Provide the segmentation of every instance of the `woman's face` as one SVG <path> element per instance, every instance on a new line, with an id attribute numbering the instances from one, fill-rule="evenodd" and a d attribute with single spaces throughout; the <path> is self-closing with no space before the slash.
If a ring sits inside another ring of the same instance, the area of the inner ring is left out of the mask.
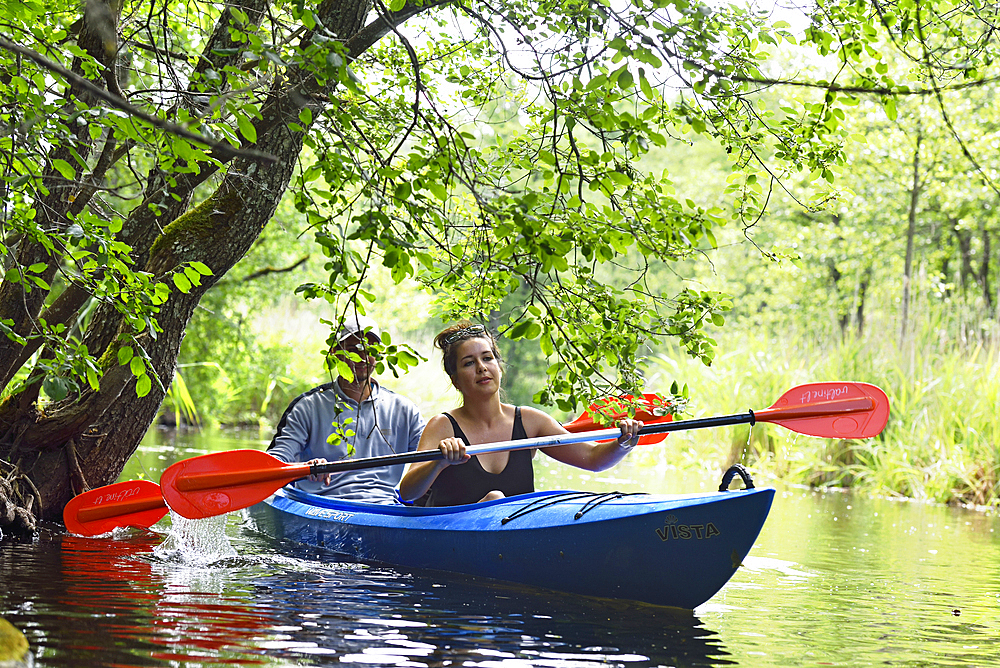
<path id="1" fill-rule="evenodd" d="M 455 387 L 465 395 L 480 393 L 489 395 L 499 391 L 502 375 L 500 363 L 494 354 L 490 341 L 485 338 L 472 338 L 458 344 L 456 355 L 456 370 L 452 381 Z"/>

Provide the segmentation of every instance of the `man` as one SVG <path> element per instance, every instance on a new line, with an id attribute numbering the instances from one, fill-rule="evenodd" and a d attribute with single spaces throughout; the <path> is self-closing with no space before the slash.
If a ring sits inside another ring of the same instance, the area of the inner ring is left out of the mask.
<path id="1" fill-rule="evenodd" d="M 409 400 L 380 386 L 371 376 L 375 366 L 375 359 L 370 347 L 381 343 L 381 334 L 375 321 L 364 316 L 348 317 L 337 335 L 337 342 L 330 354 L 347 363 L 353 372 L 353 380 L 340 376 L 333 382 L 316 387 L 293 400 L 281 419 L 267 452 L 287 463 L 306 462 L 312 464 L 338 461 L 347 457 L 366 458 L 416 450 L 425 423 L 416 406 Z M 308 492 L 373 503 L 393 503 L 398 500 L 395 489 L 402 477 L 405 464 L 308 477 L 297 482 L 297 487 Z M 343 436 L 329 441 L 335 431 Z M 361 358 L 355 362 L 350 352 Z"/>

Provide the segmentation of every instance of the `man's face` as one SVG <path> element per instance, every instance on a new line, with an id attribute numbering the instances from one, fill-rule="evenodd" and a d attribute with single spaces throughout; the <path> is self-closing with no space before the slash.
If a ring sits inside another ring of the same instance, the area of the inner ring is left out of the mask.
<path id="1" fill-rule="evenodd" d="M 357 335 L 352 335 L 338 344 L 336 350 L 338 359 L 345 361 L 351 369 L 354 375 L 354 384 L 360 384 L 369 380 L 375 366 L 375 358 L 371 347 L 379 342 L 373 336 L 369 336 L 367 341 Z M 356 361 L 352 358 L 355 356 L 360 357 L 360 361 Z"/>

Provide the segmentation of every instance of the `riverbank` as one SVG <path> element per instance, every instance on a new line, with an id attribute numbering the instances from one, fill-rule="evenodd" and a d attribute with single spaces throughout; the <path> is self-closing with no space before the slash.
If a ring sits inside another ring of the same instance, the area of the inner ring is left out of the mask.
<path id="1" fill-rule="evenodd" d="M 718 335 L 718 356 L 709 368 L 679 352 L 665 349 L 650 354 L 645 372 L 649 391 L 666 390 L 674 380 L 688 384 L 692 401 L 686 418 L 729 414 L 768 407 L 788 389 L 803 383 L 830 380 L 851 380 L 873 383 L 887 392 L 891 407 L 889 424 L 879 437 L 862 441 L 835 441 L 807 437 L 770 424 L 683 432 L 672 436 L 664 454 L 650 455 L 651 466 L 666 457 L 672 465 L 705 471 L 713 477 L 733 463 L 742 462 L 758 476 L 821 489 L 848 488 L 875 495 L 911 498 L 955 505 L 1000 508 L 1000 349 L 969 336 L 968 329 L 938 319 L 922 321 L 904 347 L 898 344 L 892 326 L 869 325 L 867 336 L 830 344 L 830 334 L 812 336 L 787 332 L 771 336 L 762 329 L 731 321 Z M 430 359 L 400 378 L 385 378 L 388 387 L 416 401 L 424 416 L 436 414 L 453 406 L 457 399 L 436 359 Z M 240 424 L 253 428 L 224 431 L 236 437 L 270 441 L 277 418 L 292 395 L 325 379 L 290 374 L 298 380 L 271 398 L 271 408 Z M 227 421 L 220 417 L 206 421 L 209 425 Z"/>
<path id="2" fill-rule="evenodd" d="M 807 339 L 773 339 L 751 332 L 740 334 L 738 344 L 720 345 L 720 349 L 734 351 L 720 355 L 710 368 L 671 351 L 651 358 L 648 373 L 651 387 L 677 379 L 690 386 L 693 417 L 740 412 L 767 407 L 790 388 L 802 383 L 829 380 L 852 380 L 873 383 L 888 393 L 891 409 L 889 423 L 880 437 L 859 441 L 843 441 L 805 437 L 774 425 L 741 426 L 696 435 L 690 456 L 694 463 L 710 458 L 728 464 L 740 462 L 765 476 L 818 488 L 846 487 L 874 494 L 980 507 L 1000 507 L 1000 352 L 997 347 L 978 344 L 965 347 L 918 340 L 903 349 L 884 337 L 874 336 L 827 346 L 812 345 Z"/>

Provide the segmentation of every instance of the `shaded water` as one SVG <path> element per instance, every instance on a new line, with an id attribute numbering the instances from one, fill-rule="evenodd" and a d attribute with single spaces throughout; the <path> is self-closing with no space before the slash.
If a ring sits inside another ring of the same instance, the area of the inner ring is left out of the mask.
<path id="1" fill-rule="evenodd" d="M 125 530 L 111 538 L 86 539 L 47 529 L 32 543 L 0 546 L 0 614 L 24 632 L 31 644 L 36 666 L 324 666 L 343 665 L 537 667 L 638 666 L 983 666 L 1000 664 L 1000 518 L 960 509 L 785 489 L 777 494 L 768 522 L 742 568 L 717 596 L 693 612 L 573 596 L 431 573 L 398 572 L 390 568 L 325 562 L 316 550 L 279 544 L 258 534 L 239 515 L 198 523 L 163 521 L 148 532 Z M 686 493 L 716 482 L 686 480 L 659 469 L 627 461 L 605 476 L 586 475 L 541 461 L 537 463 L 538 487 Z M 260 445 L 216 438 L 213 442 L 148 443 L 127 473 L 134 478 L 144 465 L 153 479 L 172 461 L 211 450 Z"/>

